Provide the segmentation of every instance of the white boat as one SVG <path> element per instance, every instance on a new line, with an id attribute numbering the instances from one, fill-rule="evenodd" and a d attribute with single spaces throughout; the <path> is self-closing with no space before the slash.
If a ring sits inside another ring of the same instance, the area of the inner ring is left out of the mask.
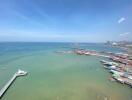
<path id="1" fill-rule="evenodd" d="M 104 66 L 104 68 L 111 70 L 115 70 L 116 68 L 116 66 Z"/>
<path id="2" fill-rule="evenodd" d="M 123 72 L 119 72 L 114 70 L 110 70 L 110 72 L 114 73 L 112 74 L 116 74 L 122 76 L 125 74 Z"/>
<path id="3" fill-rule="evenodd" d="M 117 66 L 118 66 L 118 63 L 114 62 L 104 61 L 106 60 L 101 60 L 101 62 L 105 65 L 114 66 L 112 65 Z"/>
<path id="4" fill-rule="evenodd" d="M 128 78 L 132 80 L 132 76 L 128 76 Z"/>
<path id="5" fill-rule="evenodd" d="M 117 82 L 118 81 L 122 83 L 124 83 L 124 82 L 121 78 L 117 78 Z"/>
<path id="6" fill-rule="evenodd" d="M 114 66 L 109 66 L 109 69 L 111 69 L 115 70 L 116 68 L 116 66 L 112 65 Z"/>

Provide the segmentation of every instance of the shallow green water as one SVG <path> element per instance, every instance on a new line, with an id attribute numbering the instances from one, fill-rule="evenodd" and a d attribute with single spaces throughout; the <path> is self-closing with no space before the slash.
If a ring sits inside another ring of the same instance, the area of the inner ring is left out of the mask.
<path id="1" fill-rule="evenodd" d="M 43 50 L 41 47 L 41 49 L 27 53 L 27 51 L 23 52 L 16 53 L 6 54 L 0 56 L 1 60 L 0 71 L 0 85 L 1 89 L 2 87 L 10 78 L 15 72 L 18 68 L 28 71 L 29 74 L 26 76 L 17 78 L 16 80 L 8 90 L 4 96 L 3 96 L 2 100 L 132 100 L 132 89 L 125 85 L 120 84 L 115 82 L 111 82 L 107 79 L 111 76 L 110 75 L 107 70 L 105 70 L 99 62 L 102 58 L 98 58 L 93 56 L 80 56 L 73 54 L 61 54 L 55 53 L 53 49 Z M 60 51 L 60 48 L 56 49 Z"/>

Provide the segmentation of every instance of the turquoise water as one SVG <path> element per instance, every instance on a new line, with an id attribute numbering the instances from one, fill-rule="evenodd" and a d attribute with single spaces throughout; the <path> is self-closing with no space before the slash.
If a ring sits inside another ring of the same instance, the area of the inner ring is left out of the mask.
<path id="1" fill-rule="evenodd" d="M 26 76 L 17 78 L 16 80 L 9 89 L 3 97 L 2 100 L 132 100 L 132 89 L 125 85 L 120 84 L 116 82 L 111 82 L 107 79 L 111 76 L 110 75 L 107 70 L 105 70 L 102 66 L 99 61 L 104 58 L 102 58 L 93 56 L 81 56 L 73 54 L 63 54 L 55 53 L 55 51 L 66 50 L 73 50 L 74 46 L 73 44 L 69 43 L 0 43 L 0 89 L 6 83 L 17 70 L 19 68 L 24 69 L 22 70 L 28 71 L 29 74 Z M 79 47 L 88 49 L 93 50 L 115 52 L 121 52 L 123 51 L 118 48 L 114 48 L 101 44 L 79 44 Z"/>

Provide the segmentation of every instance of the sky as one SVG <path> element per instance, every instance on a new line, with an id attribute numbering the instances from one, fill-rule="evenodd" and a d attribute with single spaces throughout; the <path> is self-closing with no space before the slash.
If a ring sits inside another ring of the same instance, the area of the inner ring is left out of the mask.
<path id="1" fill-rule="evenodd" d="M 132 0 L 0 0 L 0 42 L 6 41 L 10 41 L 17 42 L 15 41 L 32 42 L 105 42 L 109 40 L 110 41 L 132 41 Z"/>

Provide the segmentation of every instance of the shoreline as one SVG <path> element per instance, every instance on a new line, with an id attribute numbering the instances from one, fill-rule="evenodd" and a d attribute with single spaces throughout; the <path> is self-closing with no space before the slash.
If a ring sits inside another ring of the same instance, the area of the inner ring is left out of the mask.
<path id="1" fill-rule="evenodd" d="M 89 50 L 79 49 L 73 51 L 74 54 L 81 55 L 93 56 L 102 57 L 109 59 L 110 61 L 101 60 L 102 64 L 105 65 L 104 68 L 110 70 L 108 71 L 113 74 L 112 75 L 111 77 L 116 80 L 116 81 L 121 83 L 123 84 L 130 85 L 128 86 L 132 87 L 132 58 L 131 60 L 132 55 L 131 50 L 127 48 L 125 52 L 123 53 L 117 53 L 109 52 L 101 51 L 103 52 L 98 52 L 94 50 L 93 51 Z"/>

